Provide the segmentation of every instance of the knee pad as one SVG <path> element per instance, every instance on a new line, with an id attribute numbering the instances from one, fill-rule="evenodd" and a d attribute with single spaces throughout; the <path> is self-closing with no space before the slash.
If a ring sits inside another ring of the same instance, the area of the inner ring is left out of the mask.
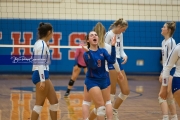
<path id="1" fill-rule="evenodd" d="M 106 112 L 106 110 L 105 106 L 100 106 L 102 107 L 98 107 L 97 110 L 97 116 L 105 116 Z"/>
<path id="2" fill-rule="evenodd" d="M 125 95 L 120 92 L 120 94 L 118 96 L 119 98 L 123 100 L 123 101 L 127 99 L 128 95 Z"/>
<path id="3" fill-rule="evenodd" d="M 59 107 L 59 104 L 57 103 L 58 104 L 54 104 L 49 106 L 49 110 L 54 111 L 58 111 Z"/>
<path id="4" fill-rule="evenodd" d="M 41 110 L 42 110 L 42 106 L 36 105 L 35 105 L 33 109 L 33 111 L 37 112 L 36 113 L 40 114 Z"/>
<path id="5" fill-rule="evenodd" d="M 71 86 L 75 85 L 74 84 L 74 82 L 71 78 L 68 85 Z"/>
<path id="6" fill-rule="evenodd" d="M 93 111 L 96 116 L 97 114 L 97 109 L 95 108 L 94 107 Z"/>
<path id="7" fill-rule="evenodd" d="M 166 102 L 166 100 L 165 100 L 160 97 L 158 97 L 159 103 L 159 104 L 163 104 L 161 103 Z"/>
<path id="8" fill-rule="evenodd" d="M 83 99 L 83 101 L 82 105 L 86 105 L 90 106 L 91 104 L 91 102 L 85 101 Z"/>
<path id="9" fill-rule="evenodd" d="M 175 103 L 174 100 L 175 99 L 168 99 L 166 100 L 168 105 L 171 105 Z"/>
<path id="10" fill-rule="evenodd" d="M 110 97 L 113 104 L 115 96 L 114 94 L 110 94 Z"/>
<path id="11" fill-rule="evenodd" d="M 111 100 L 105 102 L 107 103 L 105 105 L 111 104 Z"/>

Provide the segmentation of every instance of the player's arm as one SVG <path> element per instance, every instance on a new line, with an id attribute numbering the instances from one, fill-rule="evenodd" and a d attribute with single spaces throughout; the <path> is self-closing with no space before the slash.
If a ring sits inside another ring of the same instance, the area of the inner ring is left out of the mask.
<path id="1" fill-rule="evenodd" d="M 105 43 L 105 49 L 107 50 L 108 54 L 112 55 L 111 54 L 111 46 L 109 44 Z M 117 58 L 115 62 L 113 65 L 116 71 L 119 72 L 120 70 L 119 63 L 118 65 Z M 106 63 L 107 65 L 107 62 Z"/>
<path id="2" fill-rule="evenodd" d="M 85 52 L 83 56 L 84 58 L 84 60 L 87 66 L 93 69 L 96 69 L 97 67 L 97 63 L 94 59 L 93 56 L 90 51 L 86 51 L 88 52 Z"/>
<path id="3" fill-rule="evenodd" d="M 124 51 L 123 44 L 123 35 L 122 33 L 120 38 L 121 40 L 120 49 L 120 53 L 123 58 L 123 60 L 122 64 L 125 64 L 127 62 L 127 58 L 128 58 Z"/>
<path id="4" fill-rule="evenodd" d="M 173 49 L 169 56 L 164 67 L 163 68 L 163 73 L 162 86 L 167 86 L 168 84 L 168 82 L 170 71 L 178 59 L 180 55 L 180 50 L 179 49 L 180 47 L 178 46 L 174 48 L 174 51 Z"/>
<path id="5" fill-rule="evenodd" d="M 111 49 L 111 55 L 109 55 L 106 49 L 102 49 L 104 50 L 104 56 L 108 63 L 110 64 L 114 64 L 116 60 L 116 57 L 115 46 L 112 46 Z"/>
<path id="6" fill-rule="evenodd" d="M 107 32 L 105 36 L 105 43 L 110 44 L 111 44 L 111 37 L 109 33 Z"/>
<path id="7" fill-rule="evenodd" d="M 169 56 L 164 67 L 163 66 L 163 70 L 162 79 L 163 77 L 162 82 L 162 87 L 159 95 L 160 95 L 161 98 L 166 99 L 167 97 L 167 91 L 168 85 L 169 75 L 170 71 L 178 59 L 179 55 L 180 57 L 180 52 L 178 52 L 178 47 L 177 47 L 173 50 L 172 51 Z"/>
<path id="8" fill-rule="evenodd" d="M 37 63 L 36 64 L 38 65 L 38 69 L 40 80 L 41 82 L 45 81 L 44 68 L 44 61 L 45 63 L 44 58 L 46 57 L 44 57 L 46 52 L 45 51 L 46 47 L 45 49 L 45 45 L 42 44 L 42 45 L 37 48 L 37 53 L 36 51 L 37 55 L 36 54 L 37 58 L 36 56 L 37 60 Z"/>

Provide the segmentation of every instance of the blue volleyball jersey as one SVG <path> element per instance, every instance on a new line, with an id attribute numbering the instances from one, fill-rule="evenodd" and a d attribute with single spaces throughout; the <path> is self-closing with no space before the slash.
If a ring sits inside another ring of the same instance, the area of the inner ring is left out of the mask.
<path id="1" fill-rule="evenodd" d="M 116 55 L 115 48 L 113 45 L 111 48 L 111 55 L 109 55 L 107 51 L 103 48 L 100 48 L 96 51 L 89 50 L 89 51 L 84 53 L 84 59 L 86 63 L 88 70 L 86 74 L 87 79 L 88 78 L 92 78 L 97 80 L 101 80 L 106 79 L 107 76 L 105 66 L 105 61 L 106 59 L 108 63 L 113 64 L 114 64 L 116 60 Z"/>

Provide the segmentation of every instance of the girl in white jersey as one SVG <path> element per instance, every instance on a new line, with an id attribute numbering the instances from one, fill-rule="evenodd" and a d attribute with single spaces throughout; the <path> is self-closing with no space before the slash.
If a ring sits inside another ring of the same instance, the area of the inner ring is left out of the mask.
<path id="1" fill-rule="evenodd" d="M 47 44 L 48 42 L 52 37 L 53 33 L 53 29 L 51 24 L 47 23 L 40 23 L 38 30 L 39 40 L 37 40 L 34 46 L 33 53 L 33 66 L 32 70 L 33 70 L 32 80 L 33 82 L 36 86 L 36 100 L 35 105 L 32 112 L 31 116 L 31 120 L 37 120 L 41 111 L 46 98 L 49 100 L 50 106 L 49 105 L 50 115 L 52 120 L 57 120 L 57 110 L 59 109 L 58 100 L 56 95 L 55 90 L 49 78 L 49 70 L 50 56 L 49 49 Z"/>
<path id="2" fill-rule="evenodd" d="M 164 67 L 163 66 L 163 70 L 162 79 L 163 77 L 162 86 L 163 86 L 161 91 L 160 93 L 160 97 L 164 99 L 166 99 L 168 95 L 168 90 L 167 92 L 168 86 L 168 82 L 170 75 L 170 70 L 174 67 L 174 63 L 176 65 L 176 69 L 174 75 L 173 74 L 172 87 L 172 92 L 175 99 L 178 104 L 179 108 L 180 106 L 180 42 L 172 51 L 168 58 Z"/>
<path id="3" fill-rule="evenodd" d="M 176 27 L 175 22 L 166 22 L 163 27 L 162 30 L 161 34 L 163 35 L 165 39 L 162 42 L 162 61 L 163 67 L 164 67 L 167 60 L 171 52 L 174 48 L 176 46 L 176 42 L 175 41 L 172 37 L 172 36 L 174 32 Z M 168 93 L 167 100 L 165 100 L 159 96 L 159 103 L 161 106 L 163 116 L 163 120 L 169 120 L 168 111 L 168 107 L 172 116 L 171 119 L 172 120 L 178 120 L 176 112 L 176 108 L 172 93 L 171 89 L 172 81 L 172 77 L 174 73 L 175 69 L 175 65 L 174 68 L 171 70 L 168 82 L 167 85 L 168 83 Z M 159 81 L 162 82 L 162 73 L 159 78 Z M 160 93 L 163 88 L 163 86 L 162 84 L 160 91 Z"/>
<path id="4" fill-rule="evenodd" d="M 83 109 L 83 119 L 87 120 L 86 118 L 89 116 L 89 120 L 94 120 L 96 118 L 97 114 L 97 112 L 95 108 L 93 110 L 90 115 L 90 117 L 89 114 L 89 107 L 91 103 L 91 99 L 87 91 L 86 85 L 84 89 L 84 94 Z M 104 25 L 103 27 L 102 23 L 98 22 L 95 26 L 93 30 L 94 31 L 96 32 L 99 37 L 99 39 L 98 44 L 100 48 L 104 48 L 109 52 L 107 53 L 111 54 L 111 46 L 109 44 L 105 43 L 104 39 L 105 31 L 106 31 Z M 113 65 L 116 69 L 118 76 L 119 79 L 123 79 L 120 77 L 123 77 L 121 72 L 117 61 L 116 62 L 117 63 L 113 64 Z M 112 107 L 111 102 L 104 101 L 105 103 L 107 102 L 107 104 L 104 105 L 107 107 L 109 108 L 105 110 L 112 110 Z M 107 77 L 108 89 L 109 98 L 107 99 L 110 99 L 110 82 L 109 77 Z M 112 118 L 112 112 L 110 111 L 106 111 L 107 115 L 108 120 L 109 119 Z M 106 65 L 107 76 L 109 76 L 108 73 L 108 69 Z"/>
<path id="5" fill-rule="evenodd" d="M 127 61 L 127 56 L 124 51 L 123 46 L 123 35 L 122 33 L 127 29 L 128 25 L 127 21 L 123 20 L 123 18 L 119 18 L 121 19 L 116 20 L 110 27 L 111 30 L 106 33 L 105 38 L 105 42 L 109 44 L 115 34 L 116 36 L 116 46 L 115 44 L 116 50 L 116 57 L 118 61 L 121 71 L 124 77 L 124 80 L 121 81 L 117 79 L 117 75 L 115 70 L 113 66 L 109 64 L 108 66 L 109 70 L 109 72 L 111 83 L 111 100 L 113 103 L 116 91 L 116 87 L 117 81 L 120 87 L 121 91 L 121 92 L 118 96 L 118 97 L 115 102 L 113 106 L 114 118 L 114 120 L 119 120 L 118 118 L 118 114 L 117 110 L 122 103 L 128 96 L 130 92 L 127 78 L 122 66 L 123 63 L 124 65 Z M 121 59 L 122 57 L 123 61 Z"/>

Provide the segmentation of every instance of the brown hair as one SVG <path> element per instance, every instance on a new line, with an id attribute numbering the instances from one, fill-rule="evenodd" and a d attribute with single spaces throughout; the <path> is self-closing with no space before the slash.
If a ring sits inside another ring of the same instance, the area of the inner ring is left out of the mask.
<path id="1" fill-rule="evenodd" d="M 97 34 L 99 39 L 98 44 L 100 48 L 104 48 L 105 45 L 104 40 L 104 36 L 106 32 L 105 28 L 101 22 L 98 22 L 93 29 L 93 32 L 94 30 Z"/>
<path id="2" fill-rule="evenodd" d="M 167 28 L 171 30 L 170 36 L 171 38 L 174 33 L 176 28 L 176 22 L 172 21 L 173 22 L 166 22 Z"/>
<path id="3" fill-rule="evenodd" d="M 49 23 L 45 23 L 41 22 L 39 25 L 38 29 L 38 33 L 39 39 L 43 38 L 44 37 L 48 34 L 48 31 L 51 31 L 51 33 L 53 28 L 52 25 Z"/>
<path id="4" fill-rule="evenodd" d="M 113 28 L 118 26 L 119 24 L 121 27 L 125 27 L 128 26 L 128 22 L 125 20 L 122 19 L 124 18 L 120 18 L 117 20 L 112 24 L 111 25 L 109 29 L 113 29 Z"/>

